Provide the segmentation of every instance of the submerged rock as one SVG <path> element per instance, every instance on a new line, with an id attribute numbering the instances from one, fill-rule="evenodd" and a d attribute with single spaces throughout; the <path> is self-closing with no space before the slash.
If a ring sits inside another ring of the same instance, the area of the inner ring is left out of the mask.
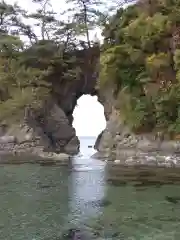
<path id="1" fill-rule="evenodd" d="M 70 229 L 65 233 L 63 235 L 63 240 L 85 240 L 89 240 L 89 238 L 87 239 L 87 236 L 85 236 L 84 232 L 79 229 L 72 228 Z"/>
<path id="2" fill-rule="evenodd" d="M 165 199 L 169 202 L 175 204 L 180 203 L 180 197 L 172 197 L 166 196 Z"/>
<path id="3" fill-rule="evenodd" d="M 115 165 L 116 164 L 120 164 L 121 162 L 121 160 L 114 160 Z"/>
<path id="4" fill-rule="evenodd" d="M 87 202 L 86 204 L 89 205 L 93 206 L 96 207 L 94 206 L 99 207 L 106 207 L 112 204 L 111 203 L 109 200 L 105 199 L 99 199 L 101 200 L 96 200 Z"/>

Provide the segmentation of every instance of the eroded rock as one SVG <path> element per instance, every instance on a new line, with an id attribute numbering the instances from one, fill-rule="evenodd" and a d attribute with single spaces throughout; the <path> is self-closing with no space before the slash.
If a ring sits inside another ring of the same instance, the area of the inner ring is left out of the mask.
<path id="1" fill-rule="evenodd" d="M 78 154 L 79 153 L 80 143 L 79 139 L 75 136 L 76 137 L 74 137 L 66 144 L 65 148 L 65 152 L 66 152 L 73 155 L 76 154 Z"/>
<path id="2" fill-rule="evenodd" d="M 5 144 L 12 143 L 16 143 L 17 140 L 15 136 L 4 136 L 0 137 L 0 144 Z"/>

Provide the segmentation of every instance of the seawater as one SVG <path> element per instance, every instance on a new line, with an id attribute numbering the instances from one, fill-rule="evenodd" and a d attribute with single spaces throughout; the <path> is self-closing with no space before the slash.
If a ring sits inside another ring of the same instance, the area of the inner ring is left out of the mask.
<path id="1" fill-rule="evenodd" d="M 180 200 L 180 186 L 176 185 L 152 186 L 140 188 L 130 185 L 118 186 L 110 185 L 106 180 L 106 167 L 104 162 L 91 158 L 95 151 L 93 148 L 88 148 L 88 145 L 94 145 L 96 138 L 80 138 L 81 142 L 81 154 L 73 159 L 73 163 L 72 168 L 56 166 L 43 166 L 26 164 L 22 165 L 1 165 L 0 170 L 0 240 L 63 240 L 63 233 L 72 228 L 78 228 L 87 233 L 88 239 L 144 240 L 180 240 Z M 167 197 L 176 197 L 176 201 L 167 201 Z"/>

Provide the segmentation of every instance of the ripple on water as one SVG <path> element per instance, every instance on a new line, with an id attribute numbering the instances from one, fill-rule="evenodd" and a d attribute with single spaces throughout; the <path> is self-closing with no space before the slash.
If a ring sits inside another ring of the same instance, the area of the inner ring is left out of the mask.
<path id="1" fill-rule="evenodd" d="M 72 227 L 79 228 L 91 239 L 144 240 L 180 240 L 180 187 L 178 182 L 172 184 L 148 185 L 138 185 L 137 181 L 140 176 L 143 180 L 147 175 L 150 179 L 156 177 L 162 182 L 163 171 L 160 169 L 154 172 L 149 169 L 140 170 L 141 174 L 131 168 L 118 170 L 111 170 L 111 179 L 115 177 L 124 181 L 125 185 L 111 184 L 106 181 L 110 175 L 105 176 L 106 171 L 102 168 L 84 172 L 69 171 L 68 167 L 60 167 L 54 166 L 46 167 L 34 165 L 23 165 L 19 166 L 1 166 L 0 171 L 0 202 L 1 206 L 0 211 L 0 239 L 3 240 L 55 240 L 59 239 L 66 240 L 61 236 Z M 178 169 L 174 170 L 168 176 L 170 179 L 174 174 L 174 179 L 178 180 Z"/>

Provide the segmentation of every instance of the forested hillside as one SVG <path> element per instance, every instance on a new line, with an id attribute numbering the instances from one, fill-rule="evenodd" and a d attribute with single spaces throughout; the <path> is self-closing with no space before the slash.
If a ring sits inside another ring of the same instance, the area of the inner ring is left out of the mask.
<path id="1" fill-rule="evenodd" d="M 83 5 L 83 1 L 71 0 L 66 1 L 67 8 L 65 12 L 55 12 L 50 0 L 32 0 L 35 11 L 31 12 L 26 11 L 16 4 L 9 4 L 4 1 L 0 1 L 0 120 L 19 121 L 24 114 L 26 108 L 39 108 L 49 96 L 53 95 L 53 86 L 54 76 L 62 82 L 67 81 L 74 81 L 80 78 L 82 73 L 80 65 L 84 64 L 84 59 L 81 58 L 82 53 L 97 44 L 92 42 L 89 36 L 89 31 L 98 25 L 101 19 L 103 19 L 103 14 L 93 7 L 98 4 L 101 5 L 101 1 L 92 0 L 88 1 Z M 70 18 L 67 18 L 67 12 L 70 13 Z M 89 59 L 89 65 L 91 65 L 91 59 Z"/>
<path id="2" fill-rule="evenodd" d="M 172 137 L 180 133 L 180 40 L 180 0 L 140 0 L 136 4 L 125 9 L 118 9 L 117 13 L 106 23 L 103 33 L 104 39 L 103 52 L 101 56 L 101 65 L 99 83 L 101 90 L 110 84 L 114 84 L 115 93 L 117 100 L 117 107 L 125 124 L 126 124 L 134 131 L 138 133 L 148 132 L 152 131 L 156 132 L 167 133 Z"/>
<path id="3" fill-rule="evenodd" d="M 26 107 L 37 108 L 53 93 L 53 75 L 59 75 L 59 81 L 74 81 L 82 76 L 82 68 L 78 67 L 83 64 L 77 58 L 77 52 L 89 49 L 98 44 L 90 40 L 90 30 L 98 27 L 103 29 L 104 41 L 101 46 L 101 50 L 98 89 L 102 91 L 107 86 L 113 85 L 115 98 L 117 99 L 116 107 L 119 111 L 123 120 L 134 132 L 139 133 L 152 131 L 157 132 L 168 132 L 169 136 L 173 137 L 180 133 L 180 62 L 180 0 L 140 0 L 125 8 L 118 7 L 114 16 L 107 15 L 108 11 L 104 12 L 105 7 L 104 3 L 96 0 L 67 0 L 67 11 L 72 14 L 70 19 L 65 18 L 63 13 L 54 12 L 50 0 L 32 0 L 37 6 L 35 12 L 29 13 L 16 4 L 12 6 L 1 0 L 0 8 L 0 120 L 9 119 L 14 121 L 20 119 Z M 68 3 L 73 4 L 74 8 L 69 7 Z M 129 2 L 133 1 L 119 1 L 119 3 Z M 35 32 L 38 28 L 39 35 Z M 91 58 L 88 64 L 92 64 Z M 80 36 L 84 36 L 83 41 Z"/>

